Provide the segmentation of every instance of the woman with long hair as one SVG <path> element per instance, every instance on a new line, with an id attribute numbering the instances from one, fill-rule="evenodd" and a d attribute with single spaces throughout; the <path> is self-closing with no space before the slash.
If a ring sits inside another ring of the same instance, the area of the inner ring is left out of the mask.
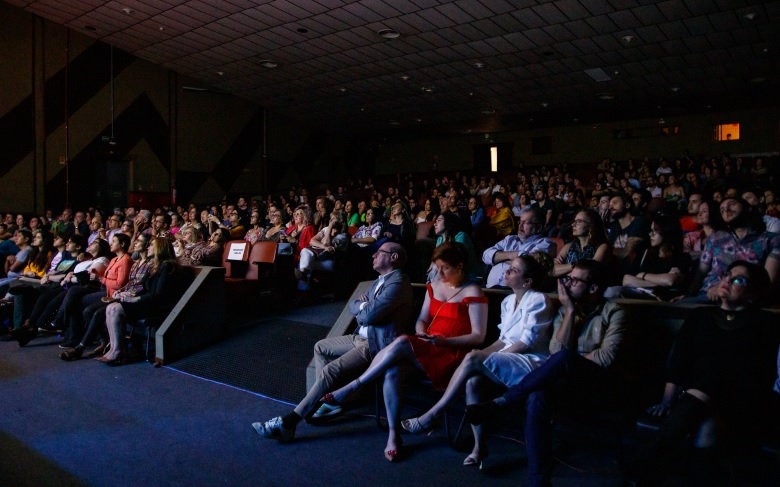
<path id="1" fill-rule="evenodd" d="M 316 229 L 311 223 L 311 215 L 309 205 L 300 205 L 293 211 L 292 224 L 286 229 L 284 234 L 280 235 L 280 242 L 286 242 L 291 244 L 294 248 L 293 253 L 294 259 L 297 263 L 300 259 L 300 254 L 301 250 L 309 246 L 311 240 L 316 233 Z"/>
<path id="2" fill-rule="evenodd" d="M 705 199 L 700 203 L 695 220 L 700 229 L 685 233 L 683 239 L 683 252 L 688 255 L 696 262 L 703 251 L 707 239 L 715 232 L 723 228 L 723 224 L 719 211 L 717 211 L 718 206 L 712 199 Z"/>
<path id="3" fill-rule="evenodd" d="M 415 223 L 420 223 L 428 221 L 432 221 L 438 213 L 438 211 L 434 209 L 434 203 L 432 198 L 426 198 L 422 205 L 422 210 L 416 215 Z M 438 206 L 438 203 L 435 205 Z"/>
<path id="4" fill-rule="evenodd" d="M 651 220 L 650 239 L 650 245 L 636 262 L 633 270 L 622 277 L 622 286 L 608 288 L 605 292 L 605 297 L 611 298 L 619 295 L 628 298 L 639 298 L 650 297 L 661 299 L 673 296 L 667 294 L 669 290 L 681 287 L 690 268 L 690 262 L 682 252 L 682 230 L 678 217 L 664 214 L 655 214 Z"/>
<path id="5" fill-rule="evenodd" d="M 406 206 L 401 199 L 396 199 L 390 209 L 390 215 L 386 223 L 383 235 L 390 241 L 401 244 L 405 249 L 409 250 L 413 244 L 415 239 L 415 229 L 408 212 Z"/>
<path id="6" fill-rule="evenodd" d="M 469 279 L 473 279 L 477 276 L 479 261 L 477 257 L 475 247 L 471 238 L 464 230 L 464 224 L 459 217 L 452 213 L 447 211 L 438 215 L 434 220 L 435 247 L 437 248 L 446 243 L 451 243 L 455 242 L 462 245 L 466 254 L 465 270 Z M 427 280 L 432 282 L 437 276 L 438 268 L 433 260 L 427 271 Z"/>
<path id="7" fill-rule="evenodd" d="M 410 364 L 426 375 L 437 389 L 444 389 L 453 373 L 469 351 L 483 343 L 486 334 L 487 300 L 478 285 L 468 281 L 465 269 L 465 254 L 461 245 L 456 243 L 442 245 L 435 250 L 433 260 L 439 268 L 439 279 L 428 284 L 425 299 L 415 327 L 415 336 L 402 335 L 378 353 L 366 371 L 358 378 L 341 388 L 323 397 L 323 402 L 332 406 L 340 404 L 367 383 L 381 377 L 385 378 L 384 395 L 388 418 L 389 433 L 384 455 L 388 461 L 395 462 L 401 459 L 400 413 L 402 397 L 397 376 L 397 365 L 404 363 Z"/>
<path id="8" fill-rule="evenodd" d="M 514 218 L 507 196 L 502 193 L 498 192 L 493 195 L 494 201 L 495 212 L 490 218 L 490 225 L 495 229 L 497 237 L 500 239 L 515 232 L 515 227 Z"/>
<path id="9" fill-rule="evenodd" d="M 578 212 L 571 224 L 573 241 L 564 245 L 556 257 L 553 272 L 553 277 L 560 277 L 568 274 L 579 260 L 589 259 L 603 262 L 612 254 L 607 238 L 603 220 L 594 209 L 588 208 Z"/>

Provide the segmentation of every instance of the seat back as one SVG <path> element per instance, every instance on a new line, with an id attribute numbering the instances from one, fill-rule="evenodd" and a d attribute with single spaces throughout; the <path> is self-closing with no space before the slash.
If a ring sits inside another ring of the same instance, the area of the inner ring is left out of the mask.
<path id="1" fill-rule="evenodd" d="M 257 241 L 251 248 L 249 256 L 249 268 L 246 274 L 246 279 L 251 280 L 259 280 L 262 274 L 266 275 L 273 271 L 273 267 L 276 261 L 278 243 L 270 241 Z"/>
<path id="2" fill-rule="evenodd" d="M 556 244 L 556 248 L 555 253 L 553 257 L 557 256 L 565 244 L 564 240 L 560 237 L 549 237 L 549 238 L 552 242 Z"/>
<path id="3" fill-rule="evenodd" d="M 431 234 L 434 222 L 430 221 L 424 221 L 426 222 L 421 222 L 417 224 L 416 240 L 426 239 L 431 238 Z"/>
<path id="4" fill-rule="evenodd" d="M 231 240 L 224 246 L 222 265 L 226 270 L 225 278 L 243 278 L 247 271 L 251 246 L 249 243 L 243 240 Z"/>

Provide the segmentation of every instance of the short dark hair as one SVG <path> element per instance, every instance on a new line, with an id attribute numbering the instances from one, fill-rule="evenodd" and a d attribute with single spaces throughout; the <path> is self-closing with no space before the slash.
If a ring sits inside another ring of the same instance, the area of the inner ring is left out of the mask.
<path id="1" fill-rule="evenodd" d="M 575 268 L 585 271 L 588 273 L 589 282 L 596 285 L 599 289 L 603 289 L 606 283 L 607 277 L 606 266 L 600 262 L 590 259 L 583 259 L 574 264 Z"/>
<path id="2" fill-rule="evenodd" d="M 113 235 L 113 237 L 117 239 L 123 251 L 127 252 L 130 246 L 131 240 L 129 236 L 123 233 L 119 232 L 118 232 Z"/>
<path id="3" fill-rule="evenodd" d="M 744 260 L 738 260 L 731 263 L 727 268 L 727 272 L 736 267 L 744 267 L 747 272 L 748 281 L 747 290 L 752 295 L 751 304 L 758 305 L 764 304 L 770 297 L 770 291 L 772 287 L 770 278 L 768 273 L 764 267 L 758 264 L 749 262 Z"/>

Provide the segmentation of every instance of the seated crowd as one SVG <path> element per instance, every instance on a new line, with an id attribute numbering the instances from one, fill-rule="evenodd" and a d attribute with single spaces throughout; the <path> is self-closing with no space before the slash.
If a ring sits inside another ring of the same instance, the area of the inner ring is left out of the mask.
<path id="1" fill-rule="evenodd" d="M 185 288 L 184 266 L 222 265 L 225 245 L 231 240 L 276 242 L 280 265 L 303 298 L 328 289 L 327 281 L 351 290 L 358 281 L 374 280 L 371 290 L 349 306 L 359 326 L 354 336 L 324 339 L 315 346 L 316 383 L 304 400 L 286 415 L 252 425 L 262 436 L 291 440 L 300 421 L 335 416 L 365 384 L 382 377 L 390 433 L 383 456 L 393 463 L 403 457 L 402 429 L 412 433 L 429 432 L 451 398 L 464 389 L 475 442 L 463 465 L 480 465 L 488 453 L 482 423 L 507 404 L 525 404 L 525 433 L 531 485 L 548 485 L 552 468 L 550 419 L 561 404 L 601 395 L 626 384 L 631 342 L 629 316 L 615 297 L 716 304 L 712 311 L 691 313 L 670 356 L 669 383 L 661 404 L 650 409 L 653 414 L 670 414 L 649 460 L 632 471 L 641 476 L 662 475 L 669 444 L 684 442 L 686 433 L 707 437 L 695 445 L 712 450 L 738 422 L 733 395 L 750 399 L 757 414 L 768 412 L 767 401 L 776 401 L 779 333 L 758 307 L 773 303 L 780 269 L 780 208 L 775 198 L 775 178 L 763 160 L 722 157 L 696 164 L 689 159 L 613 163 L 607 160 L 576 174 L 594 173 L 591 182 L 560 167 L 530 169 L 505 178 L 462 174 L 396 177 L 381 190 L 371 181 L 351 181 L 333 191 L 325 187 L 311 205 L 307 189 L 293 187 L 285 194 L 213 205 L 149 209 L 63 211 L 59 217 L 7 215 L 0 225 L 0 258 L 5 259 L 0 287 L 9 337 L 23 346 L 44 330 L 64 330 L 62 360 L 78 359 L 86 352 L 113 366 L 128 361 L 124 323 L 168 314 Z M 411 373 L 430 380 L 444 394 L 432 408 L 417 417 L 401 421 L 402 379 Z M 501 323 L 487 323 L 487 300 L 481 288 L 502 288 L 510 292 L 501 304 Z M 703 368 L 717 362 L 712 352 L 695 347 L 702 342 L 751 359 L 718 364 L 718 373 Z M 408 326 L 413 315 L 411 282 L 428 283 L 415 326 Z M 718 455 L 699 456 L 712 472 Z M 557 291 L 559 307 L 548 297 Z M 756 380 L 738 380 L 742 373 Z M 498 335 L 487 333 L 498 324 Z"/>

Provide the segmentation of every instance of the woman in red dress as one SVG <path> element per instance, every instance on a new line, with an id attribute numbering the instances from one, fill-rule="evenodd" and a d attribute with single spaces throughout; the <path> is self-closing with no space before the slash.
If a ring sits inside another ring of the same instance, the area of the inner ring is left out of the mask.
<path id="1" fill-rule="evenodd" d="M 466 280 L 467 273 L 464 269 L 466 258 L 465 248 L 459 243 L 446 243 L 436 248 L 432 260 L 439 269 L 438 280 L 428 284 L 425 299 L 415 327 L 416 336 L 402 335 L 378 353 L 366 371 L 359 377 L 345 386 L 323 397 L 323 402 L 332 405 L 340 404 L 352 393 L 368 382 L 384 376 L 384 396 L 388 419 L 389 435 L 384 454 L 387 461 L 394 462 L 400 458 L 399 451 L 402 445 L 400 422 L 401 399 L 398 366 L 410 363 L 425 374 L 432 382 L 435 388 L 444 390 L 452 374 L 469 351 L 481 345 L 485 339 L 488 308 L 487 300 L 479 286 Z"/>

